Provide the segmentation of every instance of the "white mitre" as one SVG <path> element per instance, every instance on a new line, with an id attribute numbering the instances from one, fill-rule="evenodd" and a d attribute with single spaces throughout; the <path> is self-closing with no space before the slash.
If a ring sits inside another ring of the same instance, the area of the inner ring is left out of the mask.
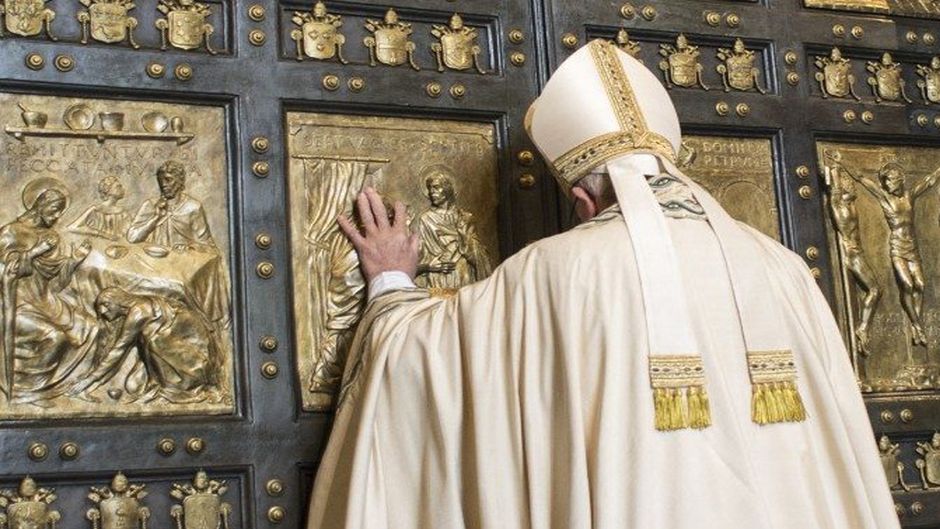
<path id="1" fill-rule="evenodd" d="M 656 76 L 637 60 L 607 41 L 595 40 L 577 51 L 560 65 L 551 77 L 541 94 L 530 107 L 525 120 L 526 130 L 545 159 L 549 161 L 559 182 L 566 191 L 594 168 L 625 154 L 649 153 L 673 165 L 681 144 L 681 130 L 678 118 L 669 95 Z"/>
<path id="2" fill-rule="evenodd" d="M 604 166 L 614 188 L 633 248 L 641 283 L 649 347 L 649 370 L 657 430 L 701 429 L 711 425 L 706 376 L 682 281 L 677 254 L 663 212 L 645 178 L 666 172 L 688 184 L 708 216 L 708 225 L 721 246 L 730 279 L 747 352 L 752 389 L 753 420 L 759 424 L 805 420 L 805 410 L 795 385 L 796 372 L 789 344 L 776 329 L 779 315 L 775 300 L 766 292 L 766 270 L 752 265 L 759 257 L 748 243 L 749 237 L 710 195 L 680 172 L 675 163 L 681 142 L 681 127 L 670 97 L 657 78 L 637 60 L 605 40 L 592 40 L 560 65 L 526 115 L 526 129 L 566 192 L 591 172 Z"/>

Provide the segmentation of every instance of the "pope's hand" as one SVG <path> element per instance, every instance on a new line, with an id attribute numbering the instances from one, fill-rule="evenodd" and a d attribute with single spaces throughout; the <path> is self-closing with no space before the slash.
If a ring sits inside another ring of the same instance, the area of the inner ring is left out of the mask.
<path id="1" fill-rule="evenodd" d="M 362 222 L 363 231 L 358 230 L 353 221 L 342 215 L 336 220 L 357 251 L 364 277 L 368 282 L 381 273 L 391 271 L 402 271 L 412 278 L 416 275 L 419 258 L 419 240 L 417 235 L 411 233 L 407 225 L 406 208 L 401 202 L 395 202 L 393 218 L 389 219 L 388 212 L 379 195 L 373 188 L 369 187 L 357 197 L 357 209 Z"/>

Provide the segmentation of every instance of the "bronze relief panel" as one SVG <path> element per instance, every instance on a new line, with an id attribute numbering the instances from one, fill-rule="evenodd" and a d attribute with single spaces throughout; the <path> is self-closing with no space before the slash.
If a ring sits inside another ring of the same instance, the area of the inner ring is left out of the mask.
<path id="1" fill-rule="evenodd" d="M 936 189 L 940 174 L 940 149 L 849 144 L 821 142 L 816 146 L 828 191 L 827 197 L 828 225 L 834 274 L 841 285 L 838 302 L 844 332 L 850 345 L 862 390 L 870 392 L 927 390 L 940 388 L 940 366 L 937 359 L 940 342 L 940 292 L 934 283 L 940 279 L 940 201 Z"/>
<path id="2" fill-rule="evenodd" d="M 780 241 L 779 215 L 778 203 L 774 187 L 773 148 L 770 140 L 761 138 L 741 138 L 689 135 L 684 137 L 680 158 L 684 171 L 713 195 L 734 218 L 745 223 Z"/>
<path id="3" fill-rule="evenodd" d="M 488 276 L 498 256 L 496 205 L 498 172 L 494 129 L 491 124 L 430 120 L 290 112 L 287 116 L 295 327 L 298 367 L 305 411 L 331 409 L 350 342 L 365 301 L 366 289 L 354 250 L 334 220 L 338 214 L 352 215 L 355 196 L 365 186 L 373 186 L 391 202 L 399 200 L 408 205 L 409 224 L 421 239 L 422 253 L 417 285 L 437 289 L 452 289 Z"/>
<path id="4" fill-rule="evenodd" d="M 0 164 L 9 198 L 0 207 L 0 418 L 103 417 L 185 414 L 220 414 L 233 412 L 233 348 L 230 299 L 227 176 L 223 108 L 206 106 L 0 93 L 0 121 L 5 127 L 0 139 Z"/>
<path id="5" fill-rule="evenodd" d="M 890 15 L 906 16 L 928 18 L 940 18 L 940 6 L 934 2 L 903 0 L 804 0 L 804 6 L 812 8 L 820 8 L 845 11 L 876 13 Z"/>

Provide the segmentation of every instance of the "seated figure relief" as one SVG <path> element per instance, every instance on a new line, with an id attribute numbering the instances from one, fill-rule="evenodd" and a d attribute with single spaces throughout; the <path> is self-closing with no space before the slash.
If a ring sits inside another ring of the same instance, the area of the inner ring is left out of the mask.
<path id="1" fill-rule="evenodd" d="M 127 191 L 119 176 L 107 176 L 97 181 L 97 202 L 85 208 L 60 231 L 74 196 L 58 178 L 40 178 L 27 182 L 22 191 L 23 213 L 0 228 L 0 386 L 7 405 L 29 404 L 43 408 L 67 408 L 79 402 L 92 403 L 183 405 L 198 403 L 231 404 L 230 367 L 225 366 L 230 347 L 227 335 L 230 324 L 229 287 L 224 256 L 213 238 L 202 202 L 186 193 L 186 178 L 192 169 L 172 160 L 162 163 L 156 171 L 157 196 L 143 201 L 132 217 L 122 203 Z"/>

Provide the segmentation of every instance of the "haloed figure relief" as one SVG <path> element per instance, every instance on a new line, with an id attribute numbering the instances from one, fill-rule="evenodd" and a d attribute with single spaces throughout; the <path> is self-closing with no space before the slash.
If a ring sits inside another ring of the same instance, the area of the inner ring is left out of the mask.
<path id="1" fill-rule="evenodd" d="M 905 182 L 905 169 L 896 162 L 885 163 L 877 173 L 877 182 L 851 172 L 843 166 L 839 160 L 830 158 L 834 165 L 861 185 L 878 201 L 890 230 L 889 241 L 890 256 L 895 276 L 901 295 L 902 306 L 909 319 L 913 344 L 927 346 L 927 341 L 923 324 L 923 300 L 925 281 L 914 224 L 914 209 L 918 198 L 935 186 L 940 176 L 940 169 L 917 181 L 910 191 Z"/>
<path id="2" fill-rule="evenodd" d="M 407 206 L 409 226 L 420 236 L 422 253 L 417 284 L 435 288 L 456 288 L 485 277 L 492 270 L 491 256 L 496 255 L 496 191 L 497 171 L 494 130 L 491 125 L 450 121 L 291 112 L 287 117 L 290 162 L 289 172 L 296 342 L 298 369 L 304 384 L 303 403 L 304 410 L 331 410 L 343 376 L 348 352 L 367 299 L 367 289 L 355 250 L 335 220 L 341 214 L 359 223 L 355 209 L 356 196 L 367 186 L 373 187 L 384 197 L 390 213 L 398 200 Z"/>
<path id="3" fill-rule="evenodd" d="M 449 169 L 443 166 L 435 166 L 425 172 L 424 185 L 429 208 L 420 214 L 412 226 L 413 231 L 419 235 L 421 242 L 421 258 L 416 285 L 434 288 L 457 288 L 484 278 L 492 272 L 491 260 L 476 233 L 472 213 L 458 207 L 454 180 Z"/>
<path id="4" fill-rule="evenodd" d="M 228 209 L 223 109 L 219 108 L 124 101 L 101 102 L 85 99 L 0 94 L 0 121 L 16 124 L 16 108 L 40 109 L 47 118 L 44 130 L 9 128 L 0 138 L 0 181 L 20 195 L 20 200 L 0 203 L 0 419 L 229 413 L 234 410 L 230 281 L 228 277 Z M 104 109 L 121 116 L 125 124 L 106 138 L 88 137 L 87 130 Z M 153 120 L 178 123 L 173 132 L 153 125 Z"/>
<path id="5" fill-rule="evenodd" d="M 837 164 L 826 170 L 826 181 L 830 191 L 830 212 L 838 237 L 843 261 L 858 286 L 865 294 L 861 304 L 861 316 L 854 330 L 860 352 L 866 356 L 870 353 L 870 337 L 869 332 L 873 316 L 881 296 L 881 292 L 875 274 L 862 249 L 859 227 L 859 218 L 856 204 L 858 197 L 855 181 L 841 172 L 841 153 L 837 152 L 825 153 Z"/>

